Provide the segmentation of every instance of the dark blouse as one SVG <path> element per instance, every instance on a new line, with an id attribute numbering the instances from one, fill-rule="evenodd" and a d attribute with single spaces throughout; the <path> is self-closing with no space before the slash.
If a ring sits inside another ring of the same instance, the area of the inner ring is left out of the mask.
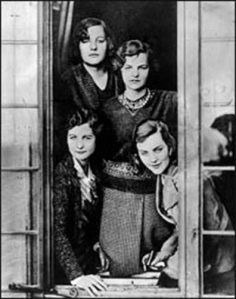
<path id="1" fill-rule="evenodd" d="M 96 268 L 100 264 L 98 255 L 93 251 L 93 246 L 98 240 L 100 222 L 101 204 L 100 200 L 101 196 L 98 178 L 96 182 L 98 194 L 98 198 L 93 198 L 92 203 L 87 202 L 82 209 L 81 202 L 80 181 L 74 168 L 72 157 L 69 156 L 58 164 L 55 171 L 54 182 L 54 195 L 53 199 L 54 215 L 54 234 L 55 252 L 57 261 L 65 273 L 69 281 L 83 274 L 96 273 Z M 96 172 L 93 168 L 93 172 L 96 176 Z"/>
<path id="2" fill-rule="evenodd" d="M 132 134 L 135 127 L 139 122 L 147 118 L 157 119 L 166 122 L 175 138 L 177 138 L 177 96 L 175 91 L 152 90 L 152 96 L 145 106 L 137 111 L 135 114 L 131 114 L 129 110 L 125 106 L 121 104 L 117 97 L 107 100 L 102 107 L 102 114 L 105 125 L 103 142 L 104 146 L 102 150 L 104 158 L 115 161 L 129 162 L 130 155 L 132 148 Z"/>
<path id="3" fill-rule="evenodd" d="M 117 72 L 108 71 L 108 81 L 105 90 L 101 90 L 95 83 L 92 77 L 85 68 L 81 62 L 80 64 L 74 66 L 63 74 L 63 79 L 70 89 L 71 90 L 74 103 L 77 107 L 81 107 L 90 108 L 95 110 L 99 109 L 104 100 L 111 98 L 118 95 L 122 89 L 122 85 L 120 77 Z"/>

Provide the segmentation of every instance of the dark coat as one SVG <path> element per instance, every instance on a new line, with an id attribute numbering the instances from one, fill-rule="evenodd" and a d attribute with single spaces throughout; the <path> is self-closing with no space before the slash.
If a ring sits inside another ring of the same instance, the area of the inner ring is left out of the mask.
<path id="1" fill-rule="evenodd" d="M 99 256 L 93 251 L 93 246 L 98 240 L 99 229 L 100 225 L 101 203 L 101 190 L 99 181 L 97 177 L 97 171 L 92 169 L 98 181 L 96 181 L 98 197 L 94 199 L 93 203 L 86 202 L 84 207 L 82 209 L 81 202 L 80 181 L 74 168 L 72 157 L 70 155 L 58 164 L 55 171 L 54 180 L 54 195 L 53 199 L 54 215 L 54 234 L 55 252 L 56 258 L 61 267 L 64 271 L 69 281 L 83 274 L 96 273 L 96 267 L 99 267 Z"/>

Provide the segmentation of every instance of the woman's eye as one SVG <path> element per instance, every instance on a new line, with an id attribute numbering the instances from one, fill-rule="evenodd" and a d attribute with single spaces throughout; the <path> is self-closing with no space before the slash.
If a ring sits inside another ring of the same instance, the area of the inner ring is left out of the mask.
<path id="1" fill-rule="evenodd" d="M 143 65 L 145 66 L 142 66 L 139 68 L 145 70 L 149 68 L 149 66 L 147 65 Z"/>
<path id="2" fill-rule="evenodd" d="M 163 148 L 161 147 L 162 148 L 157 148 L 156 147 L 155 152 L 159 152 L 162 151 Z"/>
<path id="3" fill-rule="evenodd" d="M 92 136 L 85 136 L 84 139 L 86 140 L 90 140 L 94 137 Z"/>
<path id="4" fill-rule="evenodd" d="M 141 152 L 139 153 L 142 157 L 143 156 L 147 155 L 147 152 Z"/>
<path id="5" fill-rule="evenodd" d="M 124 66 L 124 69 L 127 70 L 131 69 L 131 66 Z"/>
<path id="6" fill-rule="evenodd" d="M 89 39 L 87 37 L 85 40 L 84 38 L 81 42 L 84 44 L 89 42 Z"/>
<path id="7" fill-rule="evenodd" d="M 76 138 L 76 136 L 72 136 L 68 138 L 71 140 L 75 140 Z"/>
<path id="8" fill-rule="evenodd" d="M 101 38 L 99 39 L 98 40 L 99 43 L 103 43 L 107 40 L 105 38 Z"/>

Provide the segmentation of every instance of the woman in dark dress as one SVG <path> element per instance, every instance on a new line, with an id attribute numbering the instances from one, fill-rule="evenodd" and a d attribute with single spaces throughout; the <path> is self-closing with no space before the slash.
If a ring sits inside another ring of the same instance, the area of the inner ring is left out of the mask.
<path id="1" fill-rule="evenodd" d="M 102 107 L 102 115 L 106 130 L 104 146 L 102 152 L 105 158 L 105 167 L 103 173 L 104 199 L 100 235 L 100 245 L 110 261 L 109 271 L 112 276 L 129 276 L 143 271 L 141 260 L 143 256 L 154 248 L 159 249 L 171 232 L 171 228 L 158 214 L 155 208 L 155 177 L 147 171 L 140 175 L 130 162 L 130 156 L 132 144 L 132 133 L 137 123 L 148 117 L 163 120 L 170 125 L 172 132 L 176 137 L 177 119 L 177 101 L 175 92 L 160 90 L 150 90 L 146 87 L 151 65 L 151 50 L 149 45 L 138 40 L 130 40 L 122 45 L 117 52 L 122 62 L 121 72 L 125 87 L 124 93 L 105 102 Z"/>
<path id="2" fill-rule="evenodd" d="M 97 291 L 107 288 L 98 275 L 95 275 L 98 271 L 100 267 L 100 260 L 99 255 L 95 250 L 94 246 L 98 240 L 101 209 L 101 190 L 98 177 L 99 169 L 95 163 L 94 159 L 96 143 L 101 126 L 96 115 L 88 110 L 82 109 L 73 112 L 68 118 L 66 129 L 67 129 L 67 142 L 69 150 L 69 155 L 58 164 L 55 171 L 54 180 L 54 195 L 53 199 L 54 215 L 54 237 L 56 262 L 59 264 L 67 279 L 61 283 L 67 284 L 68 282 L 86 290 L 91 294 L 97 294 Z M 57 269 L 55 275 L 58 276 Z"/>
<path id="3" fill-rule="evenodd" d="M 115 53 L 111 33 L 104 21 L 96 18 L 86 18 L 79 22 L 75 27 L 73 34 L 73 50 L 76 62 L 70 69 L 63 74 L 63 78 L 69 86 L 73 96 L 74 104 L 79 107 L 84 107 L 99 110 L 101 103 L 105 100 L 118 95 L 122 87 L 121 83 L 119 82 L 117 73 L 114 70 L 114 65 Z"/>

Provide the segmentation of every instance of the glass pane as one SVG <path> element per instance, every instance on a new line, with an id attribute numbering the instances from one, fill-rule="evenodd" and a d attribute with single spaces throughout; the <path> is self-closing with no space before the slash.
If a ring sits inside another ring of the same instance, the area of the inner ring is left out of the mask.
<path id="1" fill-rule="evenodd" d="M 37 279 L 36 275 L 38 266 L 37 258 L 38 242 L 36 236 L 12 235 L 2 235 L 2 269 L 2 288 L 8 288 L 9 284 L 14 282 L 17 283 L 30 284 L 37 283 Z M 14 269 L 14 271 L 11 270 Z"/>
<path id="2" fill-rule="evenodd" d="M 203 192 L 203 196 L 204 230 L 231 230 L 236 227 L 236 206 L 235 202 L 236 196 L 236 176 L 235 172 L 231 171 L 205 171 L 204 174 Z"/>
<path id="3" fill-rule="evenodd" d="M 18 167 L 39 166 L 39 144 L 38 110 L 34 109 L 2 109 L 2 167 Z"/>
<path id="4" fill-rule="evenodd" d="M 218 106 L 234 106 L 234 77 L 234 42 L 228 41 L 220 42 L 202 42 L 202 70 L 202 104 L 205 106 L 209 105 Z"/>
<path id="5" fill-rule="evenodd" d="M 221 37 L 223 36 L 234 37 L 234 8 L 235 4 L 234 1 L 202 1 L 201 5 L 202 9 L 202 24 L 203 28 L 202 35 L 205 39 L 207 37 L 214 38 Z"/>
<path id="6" fill-rule="evenodd" d="M 27 283 L 27 274 L 26 257 L 27 253 L 26 248 L 26 243 L 25 236 L 10 236 L 2 235 L 2 272 L 2 286 L 8 287 L 8 283 L 17 282 Z M 14 271 L 11 270 L 14 269 Z"/>
<path id="7" fill-rule="evenodd" d="M 234 268 L 235 260 L 235 242 L 233 237 L 229 236 L 204 236 L 203 243 L 203 256 L 204 270 L 203 274 L 204 284 L 204 294 L 214 294 L 235 295 L 235 272 Z"/>
<path id="8" fill-rule="evenodd" d="M 38 100 L 37 89 L 37 45 L 2 45 L 2 82 L 2 104 L 9 105 L 17 104 L 20 105 L 36 105 Z"/>
<path id="9" fill-rule="evenodd" d="M 1 4 L 2 9 L 2 13 L 1 17 L 3 26 L 2 27 L 2 40 L 37 40 L 37 9 L 38 3 L 33 1 L 18 2 L 16 1 L 2 1 Z"/>
<path id="10" fill-rule="evenodd" d="M 17 172 L 15 173 L 7 172 L 3 172 L 1 181 L 2 187 L 2 231 L 16 231 L 29 229 L 31 228 L 30 221 L 30 198 L 29 200 L 30 192 L 30 186 L 29 173 L 21 173 Z"/>

